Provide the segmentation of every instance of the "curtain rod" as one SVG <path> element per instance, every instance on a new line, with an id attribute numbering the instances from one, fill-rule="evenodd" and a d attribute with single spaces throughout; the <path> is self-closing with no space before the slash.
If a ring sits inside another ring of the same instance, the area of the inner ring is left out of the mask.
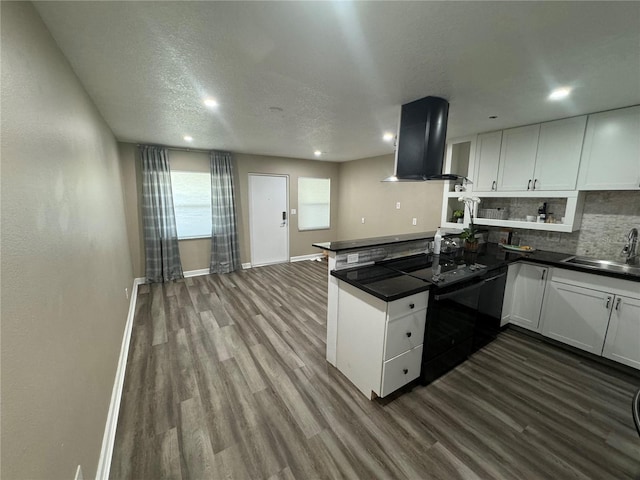
<path id="1" fill-rule="evenodd" d="M 206 150 L 208 149 L 189 148 L 181 147 L 169 147 L 162 145 L 149 145 L 152 146 L 156 146 L 160 147 L 165 148 L 168 150 L 180 151 L 193 152 L 209 153 L 213 150 L 212 149 Z M 135 145 L 138 147 L 142 146 L 146 146 L 149 144 L 139 144 L 139 143 Z"/>

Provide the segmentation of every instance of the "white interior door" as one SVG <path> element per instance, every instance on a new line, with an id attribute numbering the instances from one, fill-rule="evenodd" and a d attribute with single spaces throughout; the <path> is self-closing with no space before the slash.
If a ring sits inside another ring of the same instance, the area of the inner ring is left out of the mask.
<path id="1" fill-rule="evenodd" d="M 251 262 L 253 266 L 289 262 L 289 228 L 288 205 L 288 177 L 283 175 L 271 175 L 249 174 L 249 185 Z"/>

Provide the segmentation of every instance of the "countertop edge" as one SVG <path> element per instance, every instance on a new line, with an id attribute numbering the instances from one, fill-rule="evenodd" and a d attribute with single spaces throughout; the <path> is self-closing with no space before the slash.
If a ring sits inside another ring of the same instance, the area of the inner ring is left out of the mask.
<path id="1" fill-rule="evenodd" d="M 313 243 L 312 246 L 327 251 L 338 252 L 363 248 L 378 247 L 378 246 L 404 243 L 423 240 L 433 240 L 436 232 L 420 232 L 422 233 L 400 234 L 402 235 L 375 237 L 362 239 L 330 242 L 323 242 Z M 443 237 L 458 236 L 460 233 L 443 233 Z"/>

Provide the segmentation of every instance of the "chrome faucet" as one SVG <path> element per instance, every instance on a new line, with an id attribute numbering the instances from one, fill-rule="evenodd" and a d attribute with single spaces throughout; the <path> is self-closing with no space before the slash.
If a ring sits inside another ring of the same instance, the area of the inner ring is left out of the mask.
<path id="1" fill-rule="evenodd" d="M 636 251 L 638 240 L 638 231 L 636 228 L 632 228 L 629 232 L 627 238 L 627 244 L 623 248 L 621 254 L 622 256 L 626 257 L 626 263 L 632 263 L 633 261 L 638 255 Z"/>

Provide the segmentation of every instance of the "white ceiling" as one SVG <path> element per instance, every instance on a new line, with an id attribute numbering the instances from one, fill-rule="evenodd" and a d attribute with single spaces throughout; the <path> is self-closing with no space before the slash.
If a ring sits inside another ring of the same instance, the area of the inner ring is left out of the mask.
<path id="1" fill-rule="evenodd" d="M 429 95 L 442 96 L 450 101 L 448 138 L 640 103 L 640 2 L 233 2 L 36 2 L 37 9 L 118 140 L 313 159 L 313 150 L 320 149 L 324 160 L 343 161 L 390 153 L 393 147 L 381 140 L 383 131 L 396 131 L 401 104 Z M 574 89 L 570 99 L 556 103 L 546 100 L 551 88 L 570 85 Z M 217 98 L 221 106 L 214 112 L 201 102 L 209 95 Z M 185 133 L 195 138 L 190 144 L 183 140 Z M 284 111 L 273 113 L 269 107 L 279 107 Z"/>

